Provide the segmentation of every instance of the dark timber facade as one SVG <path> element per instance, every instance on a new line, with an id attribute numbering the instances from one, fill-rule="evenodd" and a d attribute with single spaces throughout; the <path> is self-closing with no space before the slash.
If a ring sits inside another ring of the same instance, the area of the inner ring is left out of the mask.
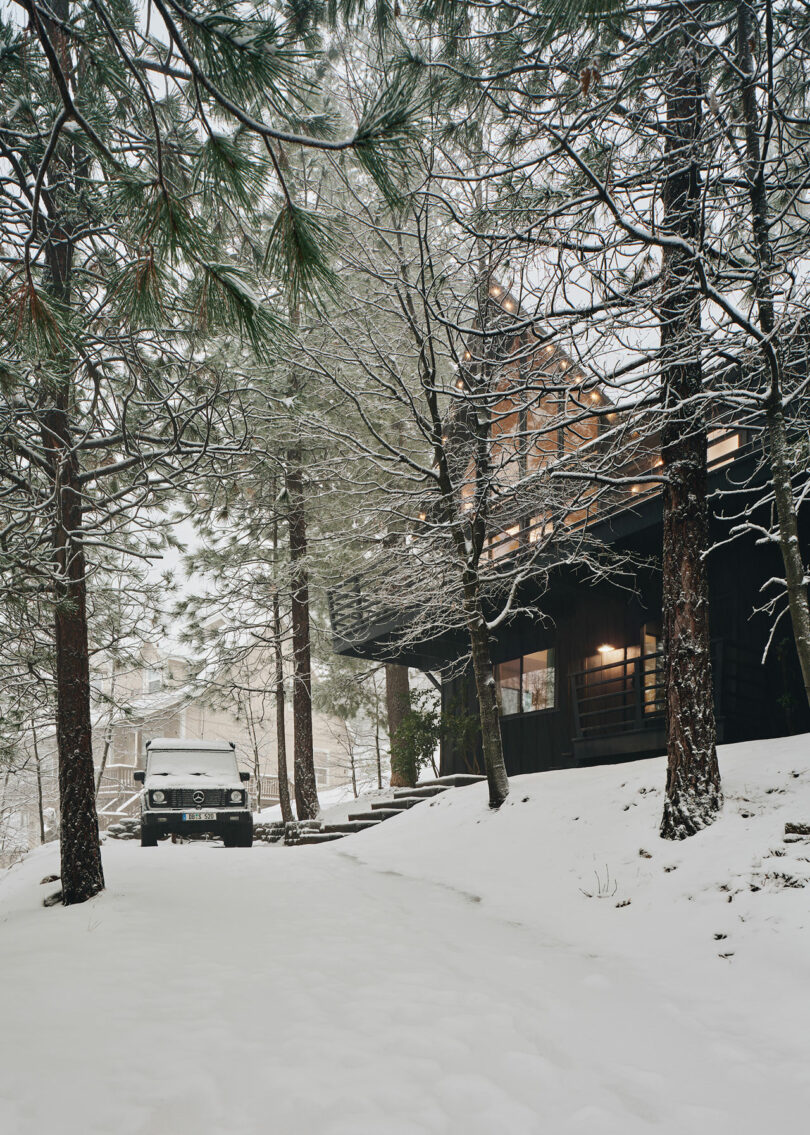
<path id="1" fill-rule="evenodd" d="M 665 751 L 659 627 L 660 600 L 661 497 L 654 491 L 592 524 L 592 533 L 615 548 L 644 557 L 650 565 L 616 583 L 594 582 L 573 568 L 557 569 L 536 605 L 540 619 L 524 614 L 498 630 L 491 641 L 502 707 L 501 730 L 509 775 L 658 755 Z M 711 536 L 720 546 L 708 557 L 713 671 L 719 742 L 733 742 L 810 731 L 810 717 L 788 619 L 782 619 L 763 664 L 762 659 L 770 631 L 769 617 L 756 611 L 763 603 L 762 585 L 784 574 L 778 546 L 757 543 L 751 534 L 727 543 L 728 523 L 716 517 Z M 330 599 L 336 650 L 353 656 L 395 661 L 436 673 L 464 657 L 468 648 L 462 637 L 425 643 L 403 655 L 395 644 L 396 628 L 377 607 L 359 579 L 335 590 Z M 758 446 L 741 435 L 731 456 L 722 451 L 713 468 L 710 448 L 710 491 L 739 482 L 755 468 Z M 441 679 L 443 708 L 476 712 L 472 677 L 464 671 Z M 441 773 L 479 771 L 479 753 L 444 745 L 441 756 Z M 802 544 L 810 544 L 808 517 L 804 510 Z M 523 596 L 524 608 L 531 606 L 531 596 Z"/>

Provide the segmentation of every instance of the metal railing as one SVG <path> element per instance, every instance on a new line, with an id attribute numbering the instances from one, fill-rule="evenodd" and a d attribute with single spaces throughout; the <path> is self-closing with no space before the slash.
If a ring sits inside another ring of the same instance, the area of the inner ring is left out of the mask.
<path id="1" fill-rule="evenodd" d="M 574 720 L 574 733 L 576 738 L 586 738 L 598 735 L 608 735 L 658 727 L 664 712 L 663 655 L 659 652 L 624 659 L 572 673 L 570 677 L 571 698 Z"/>
<path id="2" fill-rule="evenodd" d="M 665 689 L 662 651 L 626 658 L 572 673 L 569 678 L 575 740 L 661 728 L 665 709 Z M 761 711 L 764 691 L 760 658 L 755 650 L 729 640 L 713 639 L 711 649 L 715 709 L 717 716 L 737 720 L 755 720 Z"/>

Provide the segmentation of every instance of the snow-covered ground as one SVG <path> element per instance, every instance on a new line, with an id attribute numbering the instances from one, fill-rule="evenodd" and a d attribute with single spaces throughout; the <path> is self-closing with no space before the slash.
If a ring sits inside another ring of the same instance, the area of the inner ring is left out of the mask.
<path id="1" fill-rule="evenodd" d="M 54 847 L 43 848 L 3 874 L 0 890 L 0 1128 L 4 1135 L 550 1135 L 757 1135 L 806 1131 L 810 1114 L 810 885 L 810 844 L 783 844 L 785 821 L 810 821 L 810 737 L 722 749 L 726 805 L 720 822 L 683 845 L 658 840 L 663 761 L 515 778 L 509 802 L 496 814 L 488 812 L 483 786 L 454 791 L 365 833 L 321 847 L 227 849 L 212 845 L 141 847 L 106 843 L 107 892 L 82 907 L 43 909 L 40 878 L 58 867 Z"/>

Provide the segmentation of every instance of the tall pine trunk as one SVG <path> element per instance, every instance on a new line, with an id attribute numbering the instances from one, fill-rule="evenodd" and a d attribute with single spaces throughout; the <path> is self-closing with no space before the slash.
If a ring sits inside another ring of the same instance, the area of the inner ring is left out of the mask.
<path id="1" fill-rule="evenodd" d="M 387 720 L 389 740 L 392 757 L 394 757 L 396 733 L 410 707 L 410 693 L 408 667 L 400 665 L 388 663 L 385 666 L 386 702 Z M 395 768 L 396 761 L 392 759 L 390 781 L 391 787 L 412 787 L 410 780 L 399 768 Z"/>
<path id="2" fill-rule="evenodd" d="M 690 836 L 713 821 L 722 803 L 717 755 L 710 647 L 708 586 L 704 557 L 709 538 L 706 462 L 706 429 L 699 398 L 702 391 L 700 290 L 693 257 L 685 249 L 666 247 L 663 256 L 661 312 L 661 353 L 664 409 L 662 444 L 664 481 L 663 504 L 663 625 L 668 763 L 665 802 L 660 835 L 675 840 Z M 671 39 L 677 54 L 670 73 L 667 94 L 667 133 L 663 198 L 663 230 L 696 247 L 700 230 L 700 175 L 701 89 L 699 63 L 686 33 L 681 31 Z"/>
<path id="3" fill-rule="evenodd" d="M 769 459 L 791 621 L 807 699 L 810 705 L 810 608 L 805 568 L 799 540 L 797 511 L 794 501 L 789 453 L 789 438 L 782 402 L 783 378 L 783 352 L 777 335 L 772 280 L 776 267 L 770 236 L 768 196 L 765 182 L 759 116 L 757 107 L 752 44 L 754 33 L 754 14 L 749 0 L 740 0 L 737 11 L 738 64 L 743 79 L 741 94 L 742 119 L 745 131 L 745 171 L 756 262 L 754 285 L 760 329 L 768 339 L 761 347 L 770 382 L 770 390 L 765 409 L 768 432 Z M 766 34 L 770 37 L 772 16 L 768 8 Z"/>
<path id="4" fill-rule="evenodd" d="M 274 653 L 275 681 L 276 732 L 277 744 L 277 770 L 279 799 L 282 817 L 285 823 L 291 822 L 294 818 L 291 805 L 287 766 L 286 739 L 286 718 L 280 608 L 278 590 L 274 588 L 273 599 L 273 628 L 272 632 Z"/>
<path id="5" fill-rule="evenodd" d="M 293 664 L 294 773 L 296 809 L 299 820 L 316 818 L 319 811 L 313 747 L 311 676 L 311 658 L 306 520 L 300 450 L 294 449 L 288 452 L 287 480 L 289 541 L 291 566 L 291 609 Z"/>
<path id="6" fill-rule="evenodd" d="M 41 417 L 41 431 L 52 489 L 52 549 L 54 613 L 54 650 L 57 699 L 56 724 L 60 805 L 60 837 L 62 900 L 67 905 L 83 902 L 103 889 L 104 881 L 100 852 L 92 745 L 85 555 L 82 536 L 83 510 L 79 462 L 73 441 L 69 417 L 72 398 L 72 360 L 63 357 L 53 360 L 55 372 L 45 396 L 49 399 Z M 72 304 L 73 236 L 64 197 L 71 195 L 78 164 L 71 142 L 66 142 L 59 160 L 63 182 L 50 197 L 51 231 L 45 247 L 50 293 L 64 309 Z M 44 23 L 65 69 L 70 59 L 69 43 L 61 26 L 46 19 Z M 70 19 L 70 0 L 53 0 L 53 13 L 63 25 Z"/>
<path id="7" fill-rule="evenodd" d="M 104 883 L 100 852 L 92 746 L 88 633 L 86 602 L 86 568 L 82 537 L 82 507 L 78 465 L 68 426 L 66 391 L 57 394 L 57 405 L 43 415 L 43 441 L 47 447 L 56 509 L 52 537 L 54 573 L 54 634 L 57 707 L 56 720 L 60 806 L 61 875 L 63 903 L 82 903 L 103 889 Z"/>

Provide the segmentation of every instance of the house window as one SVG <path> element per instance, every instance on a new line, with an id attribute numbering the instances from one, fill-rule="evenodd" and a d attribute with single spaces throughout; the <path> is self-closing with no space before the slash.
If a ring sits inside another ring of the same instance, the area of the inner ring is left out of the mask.
<path id="1" fill-rule="evenodd" d="M 495 665 L 496 688 L 501 715 L 505 716 L 551 709 L 555 707 L 556 674 L 553 647 Z"/>
<path id="2" fill-rule="evenodd" d="M 740 435 L 736 432 L 732 432 L 722 429 L 716 429 L 708 431 L 707 463 L 715 467 L 726 464 L 733 460 L 733 455 L 740 447 Z"/>
<path id="3" fill-rule="evenodd" d="M 145 693 L 153 693 L 161 691 L 163 687 L 163 673 L 161 669 L 150 667 L 145 670 L 143 684 Z"/>

